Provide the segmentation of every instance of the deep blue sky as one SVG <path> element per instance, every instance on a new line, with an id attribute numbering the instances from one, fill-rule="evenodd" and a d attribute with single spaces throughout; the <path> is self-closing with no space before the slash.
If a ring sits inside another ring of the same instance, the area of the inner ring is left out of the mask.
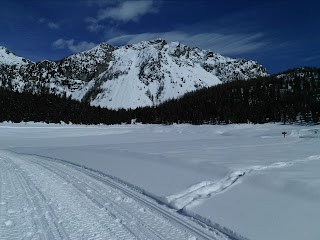
<path id="1" fill-rule="evenodd" d="M 298 66 L 311 66 L 320 67 L 320 4 L 317 0 L 291 1 L 229 0 L 117 0 L 50 0 L 46 1 L 34 0 L 0 0 L 0 45 L 5 47 L 19 55 L 35 61 L 46 59 L 57 60 L 76 52 L 85 50 L 105 41 L 118 46 L 150 39 L 162 38 L 171 41 L 178 41 L 187 45 L 212 50 L 227 56 L 256 60 L 267 68 L 270 73 L 274 73 Z"/>

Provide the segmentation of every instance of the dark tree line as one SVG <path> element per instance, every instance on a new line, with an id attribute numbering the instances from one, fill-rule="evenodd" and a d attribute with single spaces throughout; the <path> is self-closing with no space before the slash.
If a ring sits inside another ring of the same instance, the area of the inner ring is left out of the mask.
<path id="1" fill-rule="evenodd" d="M 254 123 L 279 122 L 288 123 L 319 123 L 320 111 L 320 69 L 308 68 L 289 70 L 281 75 L 277 75 L 245 81 L 234 81 L 189 93 L 179 99 L 169 101 L 155 108 L 144 108 L 135 110 L 139 121 L 146 123 L 159 123 L 166 124 L 177 123 L 206 124 L 214 124 L 245 123 L 249 122 Z"/>
<path id="2" fill-rule="evenodd" d="M 320 69 L 305 68 L 290 70 L 282 75 L 278 75 L 245 81 L 234 81 L 189 93 L 179 99 L 168 101 L 157 107 L 147 107 L 134 110 L 121 110 L 116 111 L 98 107 L 91 107 L 88 103 L 76 101 L 66 97 L 56 96 L 43 91 L 39 96 L 28 92 L 20 93 L 0 88 L 0 121 L 6 121 L 10 120 L 15 122 L 28 121 L 44 121 L 50 123 L 69 122 L 87 124 L 109 124 L 130 123 L 132 119 L 137 119 L 138 122 L 147 123 L 169 124 L 176 123 L 206 124 L 251 123 L 279 122 L 288 123 L 320 123 Z"/>
<path id="3" fill-rule="evenodd" d="M 76 101 L 64 96 L 63 97 L 50 94 L 43 93 L 40 95 L 33 94 L 28 92 L 19 93 L 2 88 L 0 88 L 0 121 L 11 121 L 15 122 L 28 121 L 34 121 L 39 122 L 41 121 L 49 123 L 59 123 L 62 121 L 67 123 L 88 124 L 98 124 L 100 123 L 109 124 L 130 123 L 133 117 L 129 111 L 123 110 L 116 111 L 105 109 L 98 107 L 91 107 L 89 104 Z"/>

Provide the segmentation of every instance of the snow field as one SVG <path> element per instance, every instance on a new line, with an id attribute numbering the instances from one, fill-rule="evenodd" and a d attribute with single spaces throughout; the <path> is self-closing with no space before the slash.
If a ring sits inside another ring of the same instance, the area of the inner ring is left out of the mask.
<path id="1" fill-rule="evenodd" d="M 320 195 L 319 185 L 320 181 L 319 139 L 316 132 L 320 129 L 316 126 L 295 126 L 271 124 L 255 125 L 200 126 L 180 125 L 165 126 L 155 125 L 125 125 L 103 126 L 52 125 L 29 123 L 13 124 L 4 122 L 0 127 L 0 145 L 2 149 L 20 153 L 37 155 L 72 162 L 120 178 L 129 184 L 137 187 L 156 199 L 186 214 L 200 218 L 210 225 L 226 227 L 250 239 L 319 239 L 320 233 L 317 223 L 320 219 L 320 210 L 318 206 Z M 285 139 L 281 133 L 284 131 L 288 132 Z M 12 219 L 4 219 L 5 222 Z"/>

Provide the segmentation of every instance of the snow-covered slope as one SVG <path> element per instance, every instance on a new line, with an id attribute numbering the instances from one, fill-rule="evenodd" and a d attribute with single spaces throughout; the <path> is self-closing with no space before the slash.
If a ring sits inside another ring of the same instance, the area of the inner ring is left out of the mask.
<path id="1" fill-rule="evenodd" d="M 21 57 L 17 56 L 4 47 L 0 46 L 0 65 L 9 65 L 7 66 L 17 65 L 19 66 L 29 64 L 27 63 L 31 63 L 31 61 Z"/>
<path id="2" fill-rule="evenodd" d="M 223 82 L 241 79 L 247 79 L 267 75 L 266 70 L 260 65 L 253 61 L 224 57 L 219 54 L 197 48 L 191 48 L 176 42 L 168 43 L 163 40 L 153 40 L 117 48 L 106 43 L 102 43 L 90 50 L 70 56 L 59 61 L 43 61 L 36 63 L 29 62 L 23 65 L 16 62 L 16 69 L 0 63 L 0 84 L 8 88 L 21 92 L 26 90 L 38 93 L 45 91 L 57 94 L 64 94 L 78 100 L 86 101 L 93 105 L 116 109 L 121 108 L 132 108 L 156 105 L 173 98 L 177 98 L 188 92 L 218 84 Z"/>
<path id="3" fill-rule="evenodd" d="M 115 108 L 119 105 L 125 108 L 136 107 L 143 105 L 151 105 L 158 104 L 171 98 L 175 98 L 191 91 L 201 88 L 215 85 L 221 82 L 216 76 L 208 72 L 201 66 L 201 62 L 196 60 L 193 55 L 189 57 L 176 55 L 176 49 L 180 47 L 177 43 L 163 44 L 144 42 L 133 46 L 121 48 L 114 52 L 114 57 L 107 72 L 101 78 L 101 84 L 100 88 L 102 91 L 92 98 L 92 105 L 101 105 Z"/>
<path id="4" fill-rule="evenodd" d="M 171 43 L 161 40 L 154 40 L 116 49 L 108 70 L 99 80 L 97 93 L 90 96 L 91 104 L 94 105 L 106 106 L 110 108 L 117 108 L 120 106 L 126 108 L 135 108 L 141 106 L 147 106 L 156 105 L 170 99 L 179 97 L 188 92 L 218 84 L 224 81 L 239 79 L 247 79 L 253 77 L 265 75 L 264 69 L 259 65 L 252 61 L 247 61 L 228 58 L 218 54 L 194 48 L 190 48 L 176 42 Z"/>

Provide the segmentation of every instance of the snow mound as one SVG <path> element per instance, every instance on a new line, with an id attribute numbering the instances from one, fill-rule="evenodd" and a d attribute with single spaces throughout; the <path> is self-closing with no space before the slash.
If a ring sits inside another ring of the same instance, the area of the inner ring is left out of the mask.
<path id="1" fill-rule="evenodd" d="M 320 128 L 311 128 L 313 129 L 309 129 L 293 130 L 290 135 L 290 136 L 294 137 L 305 138 L 320 138 Z"/>

